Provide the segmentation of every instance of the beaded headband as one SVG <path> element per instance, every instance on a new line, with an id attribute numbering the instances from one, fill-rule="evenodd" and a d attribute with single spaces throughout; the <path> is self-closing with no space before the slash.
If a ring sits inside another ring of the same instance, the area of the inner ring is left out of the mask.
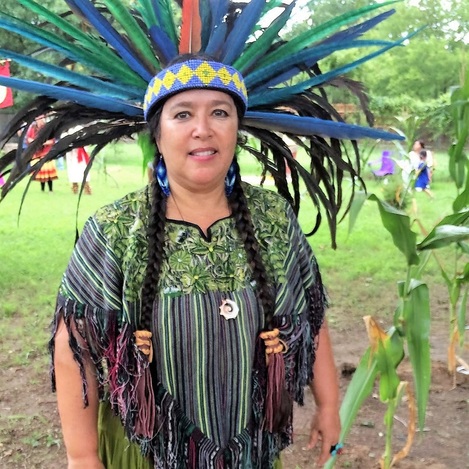
<path id="1" fill-rule="evenodd" d="M 161 102 L 171 96 L 183 91 L 195 89 L 212 89 L 221 91 L 230 94 L 242 107 L 242 113 L 244 114 L 246 110 L 248 102 L 247 92 L 243 77 L 235 68 L 218 62 L 206 60 L 195 59 L 191 59 L 184 62 L 174 64 L 159 72 L 150 82 L 146 92 L 143 104 L 144 116 L 147 121 L 151 110 L 156 104 Z"/>

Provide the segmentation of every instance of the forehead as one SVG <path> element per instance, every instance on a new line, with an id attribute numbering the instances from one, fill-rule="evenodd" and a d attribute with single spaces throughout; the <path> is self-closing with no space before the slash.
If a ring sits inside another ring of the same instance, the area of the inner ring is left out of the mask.
<path id="1" fill-rule="evenodd" d="M 193 106 L 217 104 L 221 104 L 225 103 L 234 106 L 233 98 L 228 94 L 218 90 L 202 89 L 195 89 L 181 92 L 167 99 L 167 100 L 163 106 L 163 112 L 168 109 L 179 106 Z"/>

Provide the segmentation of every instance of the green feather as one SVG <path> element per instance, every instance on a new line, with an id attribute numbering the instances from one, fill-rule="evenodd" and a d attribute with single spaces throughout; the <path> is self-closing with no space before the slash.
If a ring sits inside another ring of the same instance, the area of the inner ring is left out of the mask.
<path id="1" fill-rule="evenodd" d="M 147 84 L 142 78 L 127 67 L 115 67 L 120 60 L 118 56 L 114 56 L 112 61 L 105 58 L 95 52 L 84 49 L 57 35 L 42 28 L 32 26 L 28 23 L 0 12 L 0 20 L 3 19 L 1 28 L 18 33 L 38 43 L 54 49 L 63 54 L 72 60 L 88 66 L 93 69 L 99 71 L 105 75 L 111 77 L 118 83 L 127 83 L 136 86 L 142 85 L 146 88 Z"/>
<path id="2" fill-rule="evenodd" d="M 255 61 L 257 57 L 262 57 L 271 46 L 281 29 L 283 28 L 290 16 L 294 3 L 292 3 L 286 7 L 283 13 L 277 17 L 275 21 L 263 32 L 261 36 L 257 38 L 254 42 L 250 44 L 246 51 L 233 64 L 234 68 L 238 69 L 241 73 Z"/>
<path id="3" fill-rule="evenodd" d="M 361 18 L 366 14 L 379 8 L 402 1 L 403 0 L 392 0 L 379 4 L 374 4 L 348 12 L 336 18 L 326 22 L 292 39 L 268 55 L 258 62 L 258 67 L 267 65 L 273 62 L 289 56 L 304 48 L 308 47 L 312 44 L 327 37 L 333 32 L 350 23 Z"/>
<path id="4" fill-rule="evenodd" d="M 102 41 L 95 39 L 90 35 L 84 33 L 69 22 L 32 0 L 18 0 L 22 5 L 38 15 L 44 18 L 50 23 L 65 33 L 72 37 L 86 49 L 93 53 L 94 62 L 100 65 L 101 69 L 103 64 L 110 70 L 114 71 L 110 74 L 118 77 L 127 77 L 126 83 L 130 83 L 134 84 L 136 75 L 130 71 L 127 65 L 107 47 L 103 45 Z M 97 56 L 99 56 L 99 60 L 95 61 Z M 109 71 L 105 74 L 109 75 Z"/>
<path id="5" fill-rule="evenodd" d="M 158 70 L 162 67 L 156 58 L 147 35 L 142 30 L 137 22 L 120 0 L 103 0 L 109 11 L 126 32 L 132 44 L 135 46 L 134 49 L 139 52 L 144 60 L 153 67 L 154 71 Z"/>
<path id="6" fill-rule="evenodd" d="M 139 5 L 137 5 L 137 11 L 139 11 L 143 20 L 145 23 L 148 29 L 152 26 L 158 24 L 156 15 L 154 10 L 152 6 L 152 0 L 140 0 Z"/>
<path id="7" fill-rule="evenodd" d="M 179 44 L 179 37 L 175 23 L 175 17 L 171 3 L 171 0 L 155 0 L 158 5 L 158 12 L 160 16 L 159 20 L 159 25 L 166 33 L 174 44 L 177 45 Z"/>

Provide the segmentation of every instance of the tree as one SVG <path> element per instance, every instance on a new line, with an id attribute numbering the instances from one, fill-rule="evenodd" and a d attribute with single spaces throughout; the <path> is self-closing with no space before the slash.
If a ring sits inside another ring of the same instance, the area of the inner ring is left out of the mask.
<path id="1" fill-rule="evenodd" d="M 436 98 L 459 84 L 460 71 L 467 58 L 467 44 L 465 40 L 469 42 L 469 35 L 464 36 L 464 31 L 469 31 L 469 9 L 463 6 L 463 0 L 450 0 L 443 2 L 439 0 L 407 0 L 395 4 L 396 13 L 384 21 L 370 32 L 368 38 L 387 38 L 397 40 L 408 34 L 418 31 L 404 46 L 393 50 L 367 63 L 350 73 L 351 77 L 364 83 L 372 96 L 397 96 L 405 94 L 412 98 L 424 101 Z M 318 24 L 333 18 L 340 14 L 370 4 L 364 0 L 349 2 L 342 0 L 312 0 L 301 10 L 309 12 L 310 16 L 308 20 L 296 25 L 295 29 L 306 29 L 312 24 Z M 358 58 L 363 52 L 348 50 L 326 59 L 321 65 L 326 69 L 334 68 L 350 61 L 352 56 Z"/>

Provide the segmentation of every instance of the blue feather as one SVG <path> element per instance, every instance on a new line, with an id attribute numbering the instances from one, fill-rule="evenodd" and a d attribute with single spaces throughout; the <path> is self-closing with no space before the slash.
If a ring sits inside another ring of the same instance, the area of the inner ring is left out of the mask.
<path id="1" fill-rule="evenodd" d="M 223 45 L 225 43 L 225 39 L 227 31 L 227 22 L 222 22 L 216 26 L 211 35 L 205 51 L 208 54 L 219 59 Z"/>
<path id="2" fill-rule="evenodd" d="M 111 45 L 127 64 L 132 69 L 145 80 L 148 82 L 152 79 L 153 75 L 144 65 L 144 64 L 137 59 L 137 55 L 128 44 L 99 11 L 89 0 L 66 0 L 68 4 L 73 5 L 81 11 L 86 18 L 106 41 L 110 45 Z"/>
<path id="3" fill-rule="evenodd" d="M 20 20 L 11 17 L 7 17 L 3 14 L 0 13 L 0 28 L 13 32 L 44 46 L 55 50 L 72 59 L 77 60 L 77 56 L 71 56 L 69 49 L 64 47 L 56 42 L 53 35 L 44 30 L 39 30 Z"/>
<path id="4" fill-rule="evenodd" d="M 205 48 L 205 52 L 215 57 L 219 57 L 224 43 L 227 31 L 227 25 L 224 19 L 228 11 L 229 2 L 226 0 L 209 0 L 211 13 L 211 23 L 210 32 L 207 44 Z"/>
<path id="5" fill-rule="evenodd" d="M 266 0 L 252 0 L 248 2 L 239 16 L 236 20 L 234 25 L 226 40 L 222 53 L 222 61 L 227 64 L 232 64 L 241 54 L 246 44 L 247 40 L 251 34 L 254 27 L 261 16 Z"/>
<path id="6" fill-rule="evenodd" d="M 177 48 L 178 40 L 177 33 L 175 27 L 174 20 L 168 21 L 167 22 L 166 18 L 173 18 L 174 16 L 169 3 L 168 0 L 152 0 L 152 4 L 155 15 L 157 19 L 157 23 L 161 29 L 163 29 L 172 42 Z"/>
<path id="7" fill-rule="evenodd" d="M 57 36 L 46 30 L 34 27 L 22 21 L 12 17 L 8 17 L 0 13 L 0 28 L 16 33 L 43 46 L 54 50 L 67 57 L 71 60 L 82 64 L 89 67 L 94 70 L 98 70 L 102 73 L 110 76 L 110 70 L 102 66 L 108 66 L 109 62 L 99 62 L 99 60 L 90 60 L 89 53 L 74 45 L 66 45 L 64 39 Z M 114 67 L 112 79 L 116 79 L 116 75 L 127 83 L 131 80 L 132 83 L 137 83 L 142 79 L 127 67 L 128 73 L 124 76 L 122 71 Z M 114 59 L 119 59 L 116 55 Z M 124 62 L 121 63 L 126 66 Z"/>
<path id="8" fill-rule="evenodd" d="M 305 81 L 287 88 L 281 88 L 269 90 L 263 90 L 256 93 L 251 93 L 249 97 L 249 106 L 251 107 L 268 104 L 276 102 L 288 100 L 290 96 L 300 93 L 310 88 L 324 83 L 336 77 L 336 76 L 344 74 L 364 63 L 409 39 L 419 31 L 417 31 L 406 36 L 398 41 L 396 41 L 381 49 L 360 59 L 338 68 L 317 76 Z"/>
<path id="9" fill-rule="evenodd" d="M 243 124 L 257 128 L 267 128 L 272 131 L 305 136 L 313 136 L 317 135 L 331 138 L 353 140 L 364 138 L 380 139 L 385 140 L 404 140 L 402 136 L 381 130 L 333 121 L 319 119 L 314 117 L 300 116 L 278 113 L 256 112 L 248 111 L 243 120 Z"/>
<path id="10" fill-rule="evenodd" d="M 247 62 L 245 60 L 243 61 L 244 54 L 235 61 L 234 65 L 241 73 L 245 73 L 245 70 L 249 69 L 251 65 L 257 61 L 261 57 L 266 53 L 266 50 L 273 44 L 265 44 L 263 48 L 257 51 L 255 55 Z M 295 5 L 295 0 L 291 4 L 287 6 L 283 12 L 279 15 L 269 27 L 269 32 L 275 31 L 277 35 L 285 25 L 288 20 Z M 256 44 L 255 40 L 248 48 L 245 52 L 248 52 L 250 47 L 252 47 Z M 262 35 L 258 40 L 262 40 Z M 238 66 L 238 63 L 243 65 Z"/>
<path id="11" fill-rule="evenodd" d="M 211 32 L 211 28 L 204 26 L 211 24 L 212 14 L 210 2 L 202 1 L 199 4 L 199 9 L 201 22 L 202 26 L 201 35 L 201 50 L 203 51 L 205 50 L 209 40 Z"/>
<path id="12" fill-rule="evenodd" d="M 264 82 L 272 77 L 276 77 L 280 73 L 290 70 L 294 66 L 296 70 L 301 71 L 297 66 L 299 64 L 311 63 L 313 64 L 330 54 L 340 50 L 344 50 L 353 48 L 379 46 L 388 46 L 392 47 L 397 43 L 388 41 L 374 40 L 358 40 L 354 41 L 344 41 L 341 43 L 328 43 L 324 45 L 319 45 L 312 48 L 304 49 L 281 60 L 255 70 L 245 78 L 246 87 L 250 90 L 259 83 Z"/>
<path id="13" fill-rule="evenodd" d="M 161 53 L 163 55 L 162 59 L 164 59 L 163 62 L 167 62 L 174 58 L 178 53 L 177 47 L 174 44 L 164 30 L 155 25 L 155 26 L 150 27 L 149 32 L 152 39 L 155 43 L 157 48 Z"/>
<path id="14" fill-rule="evenodd" d="M 322 45 L 328 44 L 332 42 L 340 42 L 346 40 L 353 41 L 356 37 L 360 36 L 393 14 L 396 10 L 389 10 L 366 21 L 358 25 L 353 26 L 343 31 L 337 33 L 320 43 Z M 294 67 L 289 70 L 278 75 L 263 84 L 262 88 L 267 88 L 276 86 L 289 80 L 303 71 L 298 67 Z M 310 61 L 305 64 L 309 69 L 316 62 Z"/>
<path id="15" fill-rule="evenodd" d="M 129 116 L 143 116 L 143 111 L 140 106 L 134 105 L 128 103 L 114 98 L 99 96 L 93 93 L 60 86 L 52 85 L 20 79 L 0 76 L 0 85 L 13 88 L 18 90 L 32 93 L 38 95 L 44 95 L 62 101 L 68 101 L 75 102 L 83 106 L 103 110 L 108 112 L 123 113 Z"/>
<path id="16" fill-rule="evenodd" d="M 63 67 L 60 67 L 37 60 L 33 58 L 4 49 L 0 49 L 0 56 L 11 59 L 23 65 L 44 75 L 52 77 L 60 81 L 65 81 L 80 87 L 91 90 L 99 94 L 106 94 L 112 97 L 116 97 L 124 99 L 140 99 L 145 90 L 143 89 L 112 83 L 95 78 L 76 73 Z"/>
<path id="17" fill-rule="evenodd" d="M 210 31 L 213 32 L 216 26 L 222 22 L 224 18 L 228 11 L 229 4 L 229 0 L 209 0 L 210 7 L 211 13 L 211 26 Z"/>
<path id="18" fill-rule="evenodd" d="M 376 16 L 357 25 L 352 26 L 344 30 L 334 34 L 329 38 L 323 41 L 322 44 L 332 41 L 352 40 L 365 33 L 390 16 L 395 13 L 395 9 L 391 9 Z"/>

